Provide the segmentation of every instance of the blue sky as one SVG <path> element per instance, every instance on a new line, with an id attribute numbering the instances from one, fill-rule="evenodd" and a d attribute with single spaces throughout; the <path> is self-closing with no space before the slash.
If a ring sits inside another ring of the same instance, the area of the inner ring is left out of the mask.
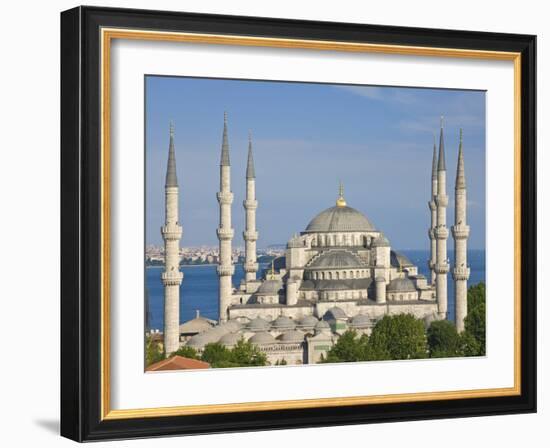
<path id="1" fill-rule="evenodd" d="M 228 112 L 230 153 L 232 168 L 234 246 L 243 246 L 244 211 L 243 207 L 248 131 L 252 131 L 257 183 L 259 247 L 285 243 L 296 232 L 302 231 L 317 213 L 335 204 L 339 180 L 343 182 L 348 205 L 362 211 L 378 229 L 383 231 L 396 249 L 428 249 L 427 232 L 430 216 L 427 204 L 430 195 L 432 154 L 434 134 L 439 132 L 440 115 L 444 116 L 444 124 L 449 202 L 447 219 L 451 225 L 454 219 L 454 183 L 460 126 L 464 129 L 464 148 L 468 195 L 468 219 L 471 227 L 470 248 L 482 249 L 485 245 L 485 92 L 475 91 L 255 81 L 227 80 L 147 76 L 146 82 L 146 244 L 161 244 L 160 228 L 164 218 L 164 180 L 168 150 L 169 121 L 174 120 L 177 165 L 180 190 L 180 219 L 184 228 L 182 246 L 217 245 L 218 205 L 215 195 L 219 188 L 219 164 L 224 111 Z"/>

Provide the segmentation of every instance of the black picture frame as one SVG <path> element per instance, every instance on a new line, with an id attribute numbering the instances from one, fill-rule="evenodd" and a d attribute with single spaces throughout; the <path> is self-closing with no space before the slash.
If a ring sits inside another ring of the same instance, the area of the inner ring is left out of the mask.
<path id="1" fill-rule="evenodd" d="M 537 282 L 536 227 L 536 36 L 526 35 L 324 22 L 92 7 L 78 7 L 61 13 L 61 343 L 61 435 L 79 441 L 291 428 L 536 412 L 536 286 Z M 521 350 L 520 358 L 521 395 L 512 396 L 328 407 L 108 420 L 101 420 L 101 270 L 100 237 L 101 233 L 100 136 L 101 128 L 100 113 L 100 31 L 102 27 L 223 34 L 324 41 L 357 42 L 410 46 L 515 52 L 521 53 Z"/>

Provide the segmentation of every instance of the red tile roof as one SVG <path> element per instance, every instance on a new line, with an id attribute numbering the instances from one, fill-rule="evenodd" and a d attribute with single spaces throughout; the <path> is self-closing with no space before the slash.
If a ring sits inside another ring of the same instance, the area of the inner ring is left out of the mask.
<path id="1" fill-rule="evenodd" d="M 158 362 L 151 365 L 146 368 L 146 371 L 155 371 L 178 370 L 199 369 L 203 369 L 210 368 L 210 364 L 202 361 L 190 358 L 183 357 L 178 355 L 176 355 Z"/>

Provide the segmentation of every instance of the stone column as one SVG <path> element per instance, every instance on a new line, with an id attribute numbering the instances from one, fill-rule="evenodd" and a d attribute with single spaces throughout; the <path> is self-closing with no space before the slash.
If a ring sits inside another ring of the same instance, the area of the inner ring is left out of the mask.
<path id="1" fill-rule="evenodd" d="M 255 191 L 255 172 L 252 151 L 252 147 L 251 136 L 249 136 L 249 142 L 247 166 L 246 177 L 246 198 L 243 204 L 246 215 L 245 231 L 243 233 L 243 237 L 245 241 L 245 262 L 244 266 L 246 282 L 256 280 L 256 276 L 258 268 L 256 248 L 256 242 L 258 238 L 258 233 L 256 230 L 256 210 L 258 206 Z"/>

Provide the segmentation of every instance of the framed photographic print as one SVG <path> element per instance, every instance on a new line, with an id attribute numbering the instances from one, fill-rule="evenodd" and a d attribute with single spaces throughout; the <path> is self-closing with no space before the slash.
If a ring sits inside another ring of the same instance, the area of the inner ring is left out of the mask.
<path id="1" fill-rule="evenodd" d="M 79 7 L 61 14 L 62 322 L 61 433 L 78 441 L 532 412 L 536 410 L 536 301 L 535 36 L 103 8 Z"/>

